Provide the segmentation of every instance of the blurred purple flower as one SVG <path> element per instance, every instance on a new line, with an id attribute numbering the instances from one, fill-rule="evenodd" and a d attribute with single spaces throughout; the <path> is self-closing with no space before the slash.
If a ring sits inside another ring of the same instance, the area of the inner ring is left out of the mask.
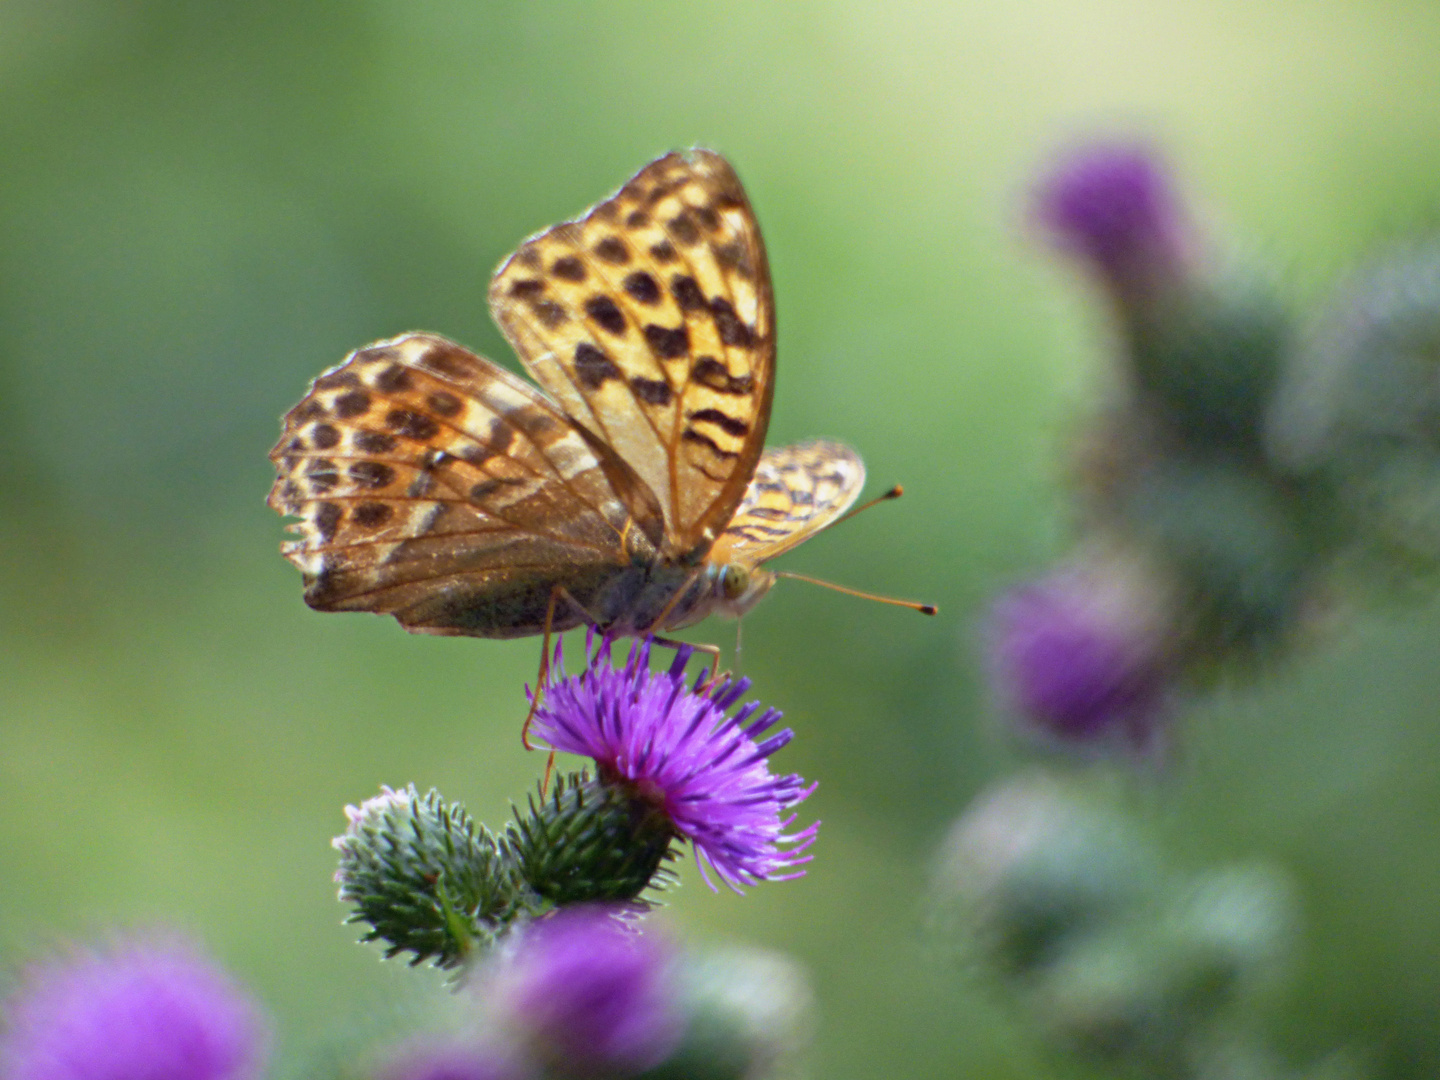
<path id="1" fill-rule="evenodd" d="M 748 691 L 750 679 L 724 679 L 701 690 L 708 672 L 698 676 L 693 688 L 686 687 L 684 670 L 694 650 L 682 646 L 668 671 L 654 673 L 648 668 L 651 640 L 636 641 L 623 668 L 612 666 L 609 641 L 587 641 L 587 669 L 576 677 L 565 676 L 560 647 L 531 729 L 554 749 L 594 758 L 602 780 L 627 786 L 635 797 L 662 809 L 678 833 L 693 842 L 702 875 L 712 887 L 706 863 L 735 891 L 763 880 L 783 880 L 804 874 L 794 868 L 812 857 L 803 854 L 813 841 L 819 822 L 797 832 L 786 833 L 795 816 L 782 816 L 815 790 L 798 775 L 772 775 L 766 758 L 794 737 L 787 728 L 756 742 L 782 718 L 780 711 L 749 702 L 729 717 L 725 713 Z"/>
<path id="2" fill-rule="evenodd" d="M 600 905 L 581 905 L 566 908 L 525 928 L 513 950 L 497 960 L 489 978 L 479 984 L 489 1003 L 538 1060 L 568 1075 L 630 1075 L 655 1066 L 667 1058 L 678 1044 L 685 1024 L 673 975 L 677 951 L 669 939 L 654 931 L 644 931 L 619 920 L 618 909 Z"/>
<path id="3" fill-rule="evenodd" d="M 1013 589 L 999 598 L 990 611 L 987 635 L 993 679 L 1000 699 L 1022 718 L 1030 732 L 1065 743 L 1096 745 L 1115 740 L 1137 750 L 1151 749 L 1167 704 L 1169 680 L 1153 599 L 1138 594 L 1128 577 L 1093 567 L 1072 567 Z"/>
<path id="4" fill-rule="evenodd" d="M 34 968 L 5 1008 L 4 1036 L 0 1038 L 0 1074 L 7 1080 L 250 1080 L 260 1074 L 265 1054 L 265 1031 L 255 1004 L 217 967 L 188 945 L 173 939 L 124 941 L 105 952 L 84 952 Z"/>
<path id="5" fill-rule="evenodd" d="M 390 1051 L 386 1064 L 378 1071 L 377 1080 L 526 1080 L 534 1075 L 533 1070 L 516 1059 L 515 1055 L 499 1048 L 477 1043 L 444 1038 L 415 1040 Z"/>
<path id="6" fill-rule="evenodd" d="M 1164 166 L 1150 149 L 1135 143 L 1098 143 L 1078 148 L 1062 158 L 1037 185 L 1035 196 L 1036 217 L 1064 248 L 1088 261 L 1122 300 L 1150 295 L 1184 275 L 1186 261 L 1186 232 L 1179 203 Z"/>

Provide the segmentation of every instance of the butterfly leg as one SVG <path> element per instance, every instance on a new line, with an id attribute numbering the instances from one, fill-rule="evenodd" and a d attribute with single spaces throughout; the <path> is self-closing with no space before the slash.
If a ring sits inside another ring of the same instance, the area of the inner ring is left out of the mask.
<path id="1" fill-rule="evenodd" d="M 706 643 L 689 643 L 658 637 L 652 637 L 653 642 L 658 645 L 677 650 L 687 648 L 703 653 L 710 657 L 710 674 L 701 686 L 702 691 L 717 684 L 720 676 L 719 669 L 721 657 L 721 651 L 719 646 Z"/>
<path id="2" fill-rule="evenodd" d="M 521 731 L 522 745 L 526 750 L 539 749 L 529 741 L 528 733 L 543 695 L 544 686 L 549 675 L 551 659 L 551 639 L 554 623 L 554 615 L 560 602 L 565 601 L 579 611 L 587 624 L 598 629 L 600 625 L 569 591 L 557 584 L 552 589 L 547 607 L 544 627 L 541 658 L 536 680 L 534 693 Z M 552 750 L 550 759 L 553 764 L 554 754 Z"/>
<path id="3" fill-rule="evenodd" d="M 521 731 L 522 746 L 528 751 L 541 748 L 530 744 L 528 733 L 543 695 L 543 689 L 549 675 L 551 655 L 550 642 L 557 605 L 563 600 L 578 610 L 589 625 L 598 628 L 598 623 L 564 586 L 555 585 L 552 589 L 547 607 L 540 665 L 537 675 L 534 694 Z M 556 756 L 556 751 L 550 748 L 540 789 L 542 799 L 548 790 L 548 784 L 553 772 Z"/>

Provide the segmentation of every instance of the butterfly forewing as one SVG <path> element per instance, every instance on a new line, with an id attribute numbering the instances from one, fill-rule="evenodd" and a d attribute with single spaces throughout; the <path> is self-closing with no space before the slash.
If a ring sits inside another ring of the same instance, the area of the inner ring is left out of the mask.
<path id="1" fill-rule="evenodd" d="M 768 268 L 758 227 L 739 181 L 726 161 L 711 152 L 696 150 L 687 155 L 670 154 L 648 165 L 615 195 L 575 221 L 556 226 L 524 244 L 498 271 L 490 289 L 491 309 L 527 367 L 569 413 L 632 467 L 658 501 L 665 523 L 664 551 L 671 556 L 699 558 L 731 519 L 763 450 L 774 380 L 774 315 Z"/>
<path id="2" fill-rule="evenodd" d="M 274 509 L 301 518 L 284 552 L 306 575 L 306 602 L 323 610 L 361 609 L 395 614 L 410 629 L 494 635 L 535 632 L 553 583 L 576 579 L 576 590 L 629 558 L 622 536 L 637 518 L 659 536 L 660 508 L 627 466 L 532 387 L 485 360 L 436 335 L 410 334 L 360 350 L 315 381 L 308 396 L 286 416 L 281 440 L 271 455 L 279 474 L 269 500 Z"/>
<path id="3" fill-rule="evenodd" d="M 766 450 L 733 518 L 710 554 L 716 562 L 738 562 L 751 567 L 784 553 L 832 523 L 853 504 L 865 482 L 865 468 L 858 454 L 845 445 L 829 441 L 816 441 Z"/>

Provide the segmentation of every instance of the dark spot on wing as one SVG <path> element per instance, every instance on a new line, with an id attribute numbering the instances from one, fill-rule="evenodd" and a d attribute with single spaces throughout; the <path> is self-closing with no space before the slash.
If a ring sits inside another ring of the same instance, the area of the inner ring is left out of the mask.
<path id="1" fill-rule="evenodd" d="M 352 435 L 351 442 L 354 448 L 364 453 L 384 454 L 393 451 L 396 444 L 394 437 L 384 433 L 365 431 L 357 431 Z"/>
<path id="2" fill-rule="evenodd" d="M 307 465 L 305 474 L 313 493 L 323 494 L 331 490 L 338 482 L 339 478 L 334 461 L 327 458 L 318 458 L 310 461 Z"/>
<path id="3" fill-rule="evenodd" d="M 310 431 L 311 441 L 316 449 L 326 450 L 335 446 L 340 441 L 340 433 L 332 424 L 321 423 L 313 426 Z"/>
<path id="4" fill-rule="evenodd" d="M 536 316 L 547 329 L 553 329 L 566 322 L 569 316 L 564 307 L 555 301 L 547 299 L 541 299 L 532 303 L 531 307 Z"/>
<path id="5" fill-rule="evenodd" d="M 461 401 L 453 394 L 443 391 L 435 391 L 428 395 L 426 400 L 428 407 L 438 414 L 445 417 L 452 417 L 461 411 Z"/>
<path id="6" fill-rule="evenodd" d="M 730 435 L 739 437 L 748 433 L 750 429 L 748 422 L 730 416 L 719 409 L 711 408 L 706 408 L 689 413 L 688 419 L 692 421 L 700 421 L 709 422 L 714 424 Z"/>
<path id="7" fill-rule="evenodd" d="M 410 410 L 397 408 L 390 411 L 385 418 L 385 424 L 401 436 L 419 441 L 425 441 L 434 437 L 439 429 L 438 424 L 432 418 Z"/>
<path id="8" fill-rule="evenodd" d="M 623 265 L 630 260 L 629 249 L 620 238 L 612 236 L 607 236 L 598 242 L 594 248 L 596 255 L 608 262 L 617 265 Z"/>
<path id="9" fill-rule="evenodd" d="M 586 314 L 604 329 L 615 336 L 623 336 L 627 327 L 625 317 L 613 300 L 607 295 L 600 294 L 588 298 L 585 303 Z"/>
<path id="10" fill-rule="evenodd" d="M 515 297 L 525 299 L 537 296 L 545 291 L 545 283 L 538 279 L 520 279 L 513 282 L 510 287 L 510 294 Z"/>
<path id="11" fill-rule="evenodd" d="M 648 213 L 642 209 L 635 209 L 627 217 L 625 221 L 626 226 L 631 229 L 638 229 L 647 225 L 650 219 Z"/>
<path id="12" fill-rule="evenodd" d="M 338 504 L 327 502 L 321 502 L 316 509 L 314 519 L 315 526 L 322 540 L 328 542 L 333 539 L 345 513 Z"/>
<path id="13" fill-rule="evenodd" d="M 586 275 L 586 270 L 580 259 L 574 256 L 565 256 L 556 260 L 551 267 L 551 272 L 556 276 L 572 282 L 584 282 Z"/>
<path id="14" fill-rule="evenodd" d="M 656 262 L 663 264 L 675 261 L 678 257 L 676 250 L 668 240 L 661 240 L 651 245 L 649 252 Z"/>
<path id="15" fill-rule="evenodd" d="M 740 277 L 747 280 L 753 278 L 753 269 L 746 245 L 737 239 L 714 246 L 714 252 L 717 262 L 724 268 L 732 270 Z"/>
<path id="16" fill-rule="evenodd" d="M 388 465 L 379 462 L 369 461 L 360 461 L 350 464 L 348 471 L 350 477 L 357 483 L 364 487 L 371 488 L 385 487 L 394 480 L 394 469 Z"/>
<path id="17" fill-rule="evenodd" d="M 474 372 L 474 358 L 460 347 L 446 343 L 437 343 L 418 358 L 418 363 L 429 369 L 451 377 L 461 379 L 470 377 Z"/>
<path id="18" fill-rule="evenodd" d="M 374 387 L 386 393 L 393 393 L 410 389 L 411 381 L 409 375 L 400 364 L 392 364 L 375 375 L 373 381 Z"/>
<path id="19" fill-rule="evenodd" d="M 363 414 L 369 410 L 371 402 L 369 394 L 362 390 L 356 389 L 341 395 L 334 401 L 334 411 L 336 416 L 342 419 L 349 419 Z"/>
<path id="20" fill-rule="evenodd" d="M 683 325 L 673 328 L 668 328 L 653 324 L 647 324 L 644 329 L 645 338 L 654 353 L 661 358 L 670 359 L 685 356 L 689 350 L 689 339 L 688 328 Z"/>
<path id="21" fill-rule="evenodd" d="M 367 528 L 374 528 L 384 524 L 393 516 L 393 508 L 385 503 L 373 502 L 365 502 L 356 506 L 352 514 L 352 520 L 356 525 Z"/>
<path id="22" fill-rule="evenodd" d="M 637 376 L 630 379 L 630 385 L 637 398 L 648 404 L 660 406 L 668 405 L 674 397 L 669 384 L 662 380 L 653 380 Z"/>
<path id="23" fill-rule="evenodd" d="M 582 384 L 587 388 L 593 390 L 598 389 L 607 379 L 620 377 L 620 370 L 602 350 L 590 342 L 581 342 L 575 349 L 575 365 L 577 374 Z"/>
<path id="24" fill-rule="evenodd" d="M 671 280 L 670 291 L 682 311 L 691 311 L 705 308 L 707 304 L 702 290 L 694 278 L 687 275 L 675 275 Z"/>
<path id="25" fill-rule="evenodd" d="M 482 502 L 502 487 L 523 483 L 524 481 L 511 478 L 493 478 L 475 484 L 469 491 L 469 495 L 472 500 Z"/>
<path id="26" fill-rule="evenodd" d="M 653 276 L 644 271 L 636 271 L 627 276 L 624 282 L 624 288 L 629 295 L 636 300 L 647 305 L 654 305 L 659 301 L 661 293 Z"/>
<path id="27" fill-rule="evenodd" d="M 324 374 L 315 380 L 313 388 L 317 390 L 329 390 L 344 387 L 354 387 L 359 385 L 359 378 L 354 371 L 348 369 Z"/>
<path id="28" fill-rule="evenodd" d="M 737 453 L 724 450 L 710 437 L 693 429 L 687 428 L 683 433 L 682 438 L 687 441 L 698 443 L 706 446 L 717 456 L 722 458 L 731 459 L 738 457 Z"/>
<path id="29" fill-rule="evenodd" d="M 700 240 L 700 233 L 699 229 L 688 212 L 683 210 L 665 224 L 670 233 L 677 241 L 686 246 L 692 246 Z"/>
<path id="30" fill-rule="evenodd" d="M 710 302 L 712 315 L 723 343 L 730 346 L 749 347 L 754 344 L 754 331 L 741 320 L 728 300 L 717 297 Z"/>
<path id="31" fill-rule="evenodd" d="M 750 375 L 732 376 L 724 364 L 713 357 L 703 356 L 696 360 L 691 369 L 692 380 L 716 392 L 734 395 L 746 395 L 752 393 L 754 388 L 754 380 Z"/>

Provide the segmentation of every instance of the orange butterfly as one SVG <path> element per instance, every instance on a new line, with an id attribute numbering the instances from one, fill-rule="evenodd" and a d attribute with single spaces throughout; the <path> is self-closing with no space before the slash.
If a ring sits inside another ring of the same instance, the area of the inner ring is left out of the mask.
<path id="1" fill-rule="evenodd" d="M 492 313 L 541 390 L 441 336 L 414 332 L 360 349 L 318 379 L 284 421 L 282 437 L 270 456 L 279 473 L 268 504 L 300 519 L 282 553 L 304 572 L 306 603 L 320 611 L 359 610 L 391 614 L 410 632 L 507 638 L 590 625 L 618 635 L 663 632 L 695 623 L 715 610 L 738 617 L 756 603 L 777 578 L 759 565 L 814 535 L 850 507 L 864 483 L 864 464 L 850 448 L 829 441 L 764 450 L 775 372 L 775 325 L 768 262 L 752 210 L 732 167 L 713 151 L 660 157 L 578 220 L 557 225 L 525 242 L 496 272 L 489 294 Z"/>

